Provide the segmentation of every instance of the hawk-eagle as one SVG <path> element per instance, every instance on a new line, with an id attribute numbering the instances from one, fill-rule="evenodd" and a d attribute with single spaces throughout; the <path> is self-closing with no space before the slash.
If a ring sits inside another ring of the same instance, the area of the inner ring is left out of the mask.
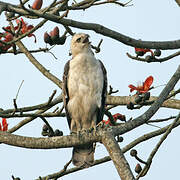
<path id="1" fill-rule="evenodd" d="M 98 123 L 101 122 L 104 114 L 105 103 L 107 88 L 107 77 L 105 68 L 102 62 L 96 59 L 92 50 L 91 49 L 91 44 L 89 41 L 89 35 L 82 33 L 78 33 L 73 36 L 71 42 L 71 47 L 72 59 L 67 62 L 64 69 L 63 82 L 63 97 L 64 105 L 66 112 L 68 123 L 71 133 L 77 133 L 82 130 L 86 130 L 93 127 L 95 128 Z M 92 143 L 74 147 L 73 150 L 72 161 L 75 166 L 81 166 L 88 167 L 92 165 L 94 161 L 94 152 L 93 143 Z"/>

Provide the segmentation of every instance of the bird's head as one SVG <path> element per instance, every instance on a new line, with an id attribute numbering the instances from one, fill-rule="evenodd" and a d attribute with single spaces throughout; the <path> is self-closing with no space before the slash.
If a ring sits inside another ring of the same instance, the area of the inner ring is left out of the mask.
<path id="1" fill-rule="evenodd" d="M 89 35 L 87 34 L 81 33 L 77 33 L 79 34 L 75 34 L 72 38 L 71 43 L 71 52 L 73 57 L 74 57 L 78 54 L 81 53 L 85 53 L 92 52 L 91 49 L 91 45 L 90 45 L 91 43 L 89 41 Z"/>

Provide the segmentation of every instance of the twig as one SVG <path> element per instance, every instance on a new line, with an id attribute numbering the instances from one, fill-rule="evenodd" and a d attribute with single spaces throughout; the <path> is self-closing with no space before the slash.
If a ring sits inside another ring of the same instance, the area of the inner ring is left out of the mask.
<path id="1" fill-rule="evenodd" d="M 158 58 L 158 59 L 154 57 L 153 57 L 151 61 L 149 61 L 144 58 L 137 57 L 135 56 L 130 55 L 132 54 L 126 53 L 126 54 L 129 58 L 140 61 L 145 62 L 151 63 L 156 62 L 161 62 L 159 63 L 167 61 L 175 57 L 180 55 L 180 51 L 177 51 L 177 52 L 170 55 L 166 57 L 162 58 Z"/>
<path id="2" fill-rule="evenodd" d="M 98 44 L 98 46 L 95 46 L 91 45 L 92 48 L 95 49 L 95 52 L 98 53 L 100 52 L 100 47 L 103 41 L 103 40 L 102 38 Z"/>
<path id="3" fill-rule="evenodd" d="M 48 101 L 47 104 L 48 106 L 52 101 L 52 100 L 54 97 L 57 91 L 58 90 L 54 90 L 51 96 L 50 96 Z"/>
<path id="4" fill-rule="evenodd" d="M 18 110 L 17 103 L 16 103 L 20 89 L 21 88 L 24 81 L 25 80 L 23 80 L 20 85 L 17 92 L 15 99 L 13 99 L 14 111 L 13 109 L 12 116 L 14 116 L 15 112 L 19 111 Z"/>
<path id="5" fill-rule="evenodd" d="M 43 11 L 43 13 L 45 13 L 49 11 L 56 3 L 57 0 L 55 0 L 48 6 L 50 7 L 45 8 Z"/>
<path id="6" fill-rule="evenodd" d="M 60 110 L 57 111 L 58 114 L 61 114 L 64 108 L 64 105 L 63 105 Z M 54 111 L 53 110 L 53 112 L 54 112 Z"/>
<path id="7" fill-rule="evenodd" d="M 20 117 L 18 118 L 29 117 L 35 118 L 40 117 L 40 118 L 43 117 L 47 117 L 45 118 L 50 117 L 65 117 L 65 113 L 54 112 L 53 114 L 53 112 L 49 112 L 40 114 L 32 113 L 26 113 L 20 112 L 20 114 L 15 114 L 15 112 L 19 111 L 18 110 L 17 108 L 17 111 L 16 110 L 15 108 L 12 114 L 5 114 L 0 112 L 0 117 L 5 118 L 13 118 Z"/>
<path id="8" fill-rule="evenodd" d="M 29 50 L 30 53 L 34 53 L 43 52 L 48 52 L 49 50 L 49 48 L 40 48 L 36 50 Z M 17 49 L 16 54 L 19 54 L 24 53 L 22 51 L 18 50 Z M 6 52 L 3 54 L 8 53 L 14 53 L 14 51 L 12 50 L 10 50 Z"/>
<path id="9" fill-rule="evenodd" d="M 115 92 L 110 84 L 109 86 L 109 90 L 108 95 L 109 95 L 119 92 L 119 90 L 115 90 Z"/>
<path id="10" fill-rule="evenodd" d="M 153 124 L 150 124 L 149 122 L 145 123 L 150 126 L 155 127 L 160 129 L 162 128 Z"/>
<path id="11" fill-rule="evenodd" d="M 150 120 L 146 123 L 154 123 L 167 121 L 173 119 L 177 117 L 175 116 L 170 116 L 170 117 L 162 119 Z"/>
<path id="12" fill-rule="evenodd" d="M 50 53 L 56 60 L 58 59 L 52 52 L 48 51 L 46 52 Z"/>
<path id="13" fill-rule="evenodd" d="M 18 89 L 15 99 L 17 100 L 20 90 L 24 82 L 24 81 L 23 79 Z"/>
<path id="14" fill-rule="evenodd" d="M 179 93 L 180 93 L 180 89 L 177 90 L 172 93 L 170 93 L 170 94 L 167 98 L 166 100 L 169 99 Z"/>
<path id="15" fill-rule="evenodd" d="M 66 10 L 66 12 L 62 14 L 59 18 L 60 19 L 61 19 L 68 16 L 69 10 Z"/>
<path id="16" fill-rule="evenodd" d="M 124 3 L 117 2 L 117 0 L 106 0 L 108 1 L 99 2 L 92 4 L 95 5 L 100 5 L 108 3 L 113 3 L 119 5 L 123 7 L 126 7 L 133 6 L 133 4 L 129 4 L 131 5 L 128 4 L 133 0 L 127 1 L 129 2 L 122 4 Z"/>
<path id="17" fill-rule="evenodd" d="M 48 122 L 44 117 L 40 117 L 48 127 L 49 130 L 51 134 L 55 134 L 54 133 L 53 129 Z"/>
<path id="18" fill-rule="evenodd" d="M 12 114 L 13 117 L 15 113 L 18 109 L 16 101 L 16 99 L 13 99 L 14 110 Z"/>
<path id="19" fill-rule="evenodd" d="M 68 167 L 72 161 L 72 159 L 69 160 L 71 161 L 69 161 L 65 164 L 63 169 L 57 173 L 50 175 L 49 175 L 45 177 L 41 177 L 41 180 L 42 180 L 53 179 L 51 178 L 55 179 L 60 177 L 62 173 L 63 175 L 66 171 Z M 40 180 L 40 179 L 39 178 L 39 180 Z"/>

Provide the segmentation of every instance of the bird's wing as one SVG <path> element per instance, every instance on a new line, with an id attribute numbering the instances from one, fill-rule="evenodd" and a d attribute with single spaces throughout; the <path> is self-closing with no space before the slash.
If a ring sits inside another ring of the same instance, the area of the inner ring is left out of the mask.
<path id="1" fill-rule="evenodd" d="M 69 100 L 69 94 L 67 85 L 68 83 L 68 77 L 69 69 L 70 59 L 65 65 L 64 69 L 63 80 L 63 90 L 62 88 L 63 92 L 63 97 L 64 107 L 66 112 L 67 122 L 68 120 L 69 129 L 71 126 L 71 117 L 68 111 L 67 105 Z"/>
<path id="2" fill-rule="evenodd" d="M 99 60 L 103 74 L 104 79 L 103 86 L 102 95 L 101 102 L 101 106 L 98 111 L 97 124 L 103 120 L 103 118 L 105 110 L 105 104 L 107 93 L 107 73 L 105 68 L 102 62 Z"/>

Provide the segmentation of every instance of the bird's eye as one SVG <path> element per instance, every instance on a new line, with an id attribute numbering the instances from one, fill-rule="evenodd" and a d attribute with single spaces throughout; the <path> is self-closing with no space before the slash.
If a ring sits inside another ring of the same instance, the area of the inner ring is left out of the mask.
<path id="1" fill-rule="evenodd" d="M 79 38 L 75 41 L 79 43 L 81 41 L 81 37 Z"/>

